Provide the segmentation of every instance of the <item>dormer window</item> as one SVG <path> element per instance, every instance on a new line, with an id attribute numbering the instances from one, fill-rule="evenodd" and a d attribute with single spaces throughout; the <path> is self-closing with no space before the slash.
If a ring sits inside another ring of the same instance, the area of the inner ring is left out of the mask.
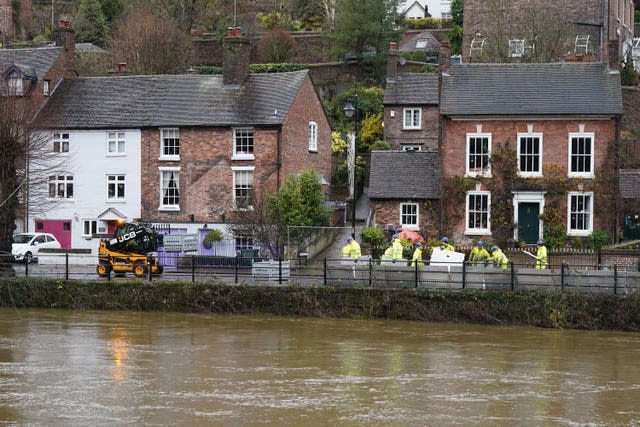
<path id="1" fill-rule="evenodd" d="M 44 80 L 46 81 L 43 81 L 43 95 L 45 96 L 49 96 L 50 92 L 50 83 L 48 80 Z"/>
<path id="2" fill-rule="evenodd" d="M 20 76 L 14 75 L 8 79 L 8 84 L 9 94 L 13 96 L 23 96 L 24 94 L 23 80 Z"/>

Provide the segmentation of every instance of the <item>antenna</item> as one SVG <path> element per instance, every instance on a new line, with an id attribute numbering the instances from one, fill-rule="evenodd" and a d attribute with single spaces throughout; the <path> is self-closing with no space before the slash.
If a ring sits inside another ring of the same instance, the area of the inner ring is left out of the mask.
<path id="1" fill-rule="evenodd" d="M 234 9 L 233 18 L 234 28 L 237 28 L 237 0 L 234 0 Z"/>

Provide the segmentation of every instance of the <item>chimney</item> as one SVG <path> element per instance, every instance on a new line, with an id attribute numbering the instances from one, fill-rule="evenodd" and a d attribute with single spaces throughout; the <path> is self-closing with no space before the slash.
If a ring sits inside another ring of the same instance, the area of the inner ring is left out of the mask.
<path id="1" fill-rule="evenodd" d="M 619 70 L 620 63 L 619 56 L 618 51 L 619 53 L 619 47 L 618 40 L 612 39 L 607 42 L 606 47 L 606 52 L 607 64 L 610 71 Z"/>
<path id="2" fill-rule="evenodd" d="M 398 48 L 396 42 L 391 42 L 389 48 L 387 57 L 386 74 L 386 79 L 389 81 L 393 81 L 396 79 L 398 68 Z"/>
<path id="3" fill-rule="evenodd" d="M 251 47 L 249 38 L 241 35 L 241 29 L 237 27 L 232 27 L 228 29 L 227 37 L 223 41 L 223 83 L 226 85 L 241 85 L 249 74 L 250 51 Z"/>
<path id="4" fill-rule="evenodd" d="M 66 51 L 70 52 L 73 56 L 75 53 L 75 31 L 71 27 L 70 21 L 67 19 L 62 19 L 59 21 L 59 25 L 55 35 L 55 45 L 59 47 L 64 47 Z"/>
<path id="5" fill-rule="evenodd" d="M 128 74 L 127 63 L 125 62 L 118 62 L 114 64 L 114 69 L 110 71 L 109 70 L 109 74 L 122 74 L 126 75 Z"/>
<path id="6" fill-rule="evenodd" d="M 441 74 L 448 73 L 450 66 L 451 58 L 451 54 L 450 43 L 447 39 L 440 42 L 439 57 L 439 69 Z"/>

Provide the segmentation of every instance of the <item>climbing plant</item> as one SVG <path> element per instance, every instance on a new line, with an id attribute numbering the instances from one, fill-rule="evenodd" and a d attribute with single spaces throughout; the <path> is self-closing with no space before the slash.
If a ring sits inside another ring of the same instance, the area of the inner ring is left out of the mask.
<path id="1" fill-rule="evenodd" d="M 513 196 L 512 191 L 518 178 L 516 153 L 506 141 L 503 145 L 498 145 L 490 159 L 492 170 L 492 178 L 488 185 L 491 192 L 491 229 L 494 242 L 501 246 L 506 246 L 507 242 L 512 238 L 514 225 L 513 220 L 513 205 L 512 200 Z"/>

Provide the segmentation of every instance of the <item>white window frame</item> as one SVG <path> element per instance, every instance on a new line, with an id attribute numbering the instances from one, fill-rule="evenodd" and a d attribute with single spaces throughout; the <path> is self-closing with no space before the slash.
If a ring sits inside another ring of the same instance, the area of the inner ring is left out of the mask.
<path id="1" fill-rule="evenodd" d="M 180 161 L 180 132 L 179 128 L 160 128 L 160 154 L 159 159 L 166 161 Z"/>
<path id="2" fill-rule="evenodd" d="M 24 96 L 24 88 L 23 77 L 16 75 L 14 75 L 9 77 L 7 81 L 8 87 L 8 92 L 10 96 Z"/>
<path id="3" fill-rule="evenodd" d="M 255 129 L 251 127 L 240 127 L 236 128 L 233 128 L 233 151 L 232 160 L 254 160 L 255 158 L 254 152 L 255 148 Z M 250 150 L 242 150 L 238 148 L 243 148 L 244 144 L 243 139 L 247 139 L 246 145 L 250 146 Z M 250 138 L 250 144 L 248 142 Z"/>
<path id="4" fill-rule="evenodd" d="M 107 155 L 110 156 L 122 156 L 126 154 L 126 137 L 124 131 L 106 131 Z"/>
<path id="5" fill-rule="evenodd" d="M 512 39 L 507 43 L 509 44 L 508 49 L 509 47 L 509 56 L 512 57 L 520 57 L 524 56 L 525 48 L 525 40 L 523 39 Z"/>
<path id="6" fill-rule="evenodd" d="M 594 203 L 594 192 L 577 192 L 568 192 L 567 201 L 567 235 L 572 236 L 589 236 L 593 231 Z M 578 210 L 578 208 L 572 204 L 574 198 L 582 198 L 588 200 L 588 205 L 586 209 Z M 583 228 L 572 228 L 573 219 L 573 215 L 587 216 L 581 220 L 584 224 Z"/>
<path id="7" fill-rule="evenodd" d="M 591 132 L 578 132 L 576 133 L 569 133 L 568 138 L 568 162 L 567 166 L 568 172 L 568 177 L 594 178 L 595 176 L 594 168 L 595 162 L 595 133 Z M 572 150 L 572 140 L 575 138 L 581 138 L 590 139 L 590 147 L 589 170 L 588 172 L 574 171 L 572 169 L 572 156 L 579 156 L 582 154 L 576 153 L 574 154 Z"/>
<path id="8" fill-rule="evenodd" d="M 420 144 L 405 144 L 401 146 L 403 152 L 404 151 L 422 151 L 422 145 Z"/>
<path id="9" fill-rule="evenodd" d="M 159 190 L 159 211 L 180 211 L 180 167 L 159 167 Z M 170 197 L 177 197 L 179 203 L 171 204 L 163 204 L 165 190 L 167 189 L 164 184 L 164 179 L 165 175 L 173 172 L 174 176 L 174 180 L 176 181 L 177 195 L 167 196 Z"/>
<path id="10" fill-rule="evenodd" d="M 98 220 L 96 219 L 83 219 L 83 222 L 82 237 L 90 237 L 98 233 Z M 89 232 L 86 231 L 88 230 Z"/>
<path id="11" fill-rule="evenodd" d="M 418 130 L 422 129 L 422 108 L 403 108 L 403 130 Z"/>
<path id="12" fill-rule="evenodd" d="M 518 172 L 520 176 L 525 177 L 543 177 L 543 133 L 526 132 L 528 133 L 517 133 L 517 154 Z M 521 149 L 521 143 L 523 138 L 536 138 L 539 140 L 538 147 L 538 170 L 530 171 L 523 171 L 522 168 L 523 166 L 521 162 L 523 155 L 533 157 L 533 154 L 529 153 L 523 153 Z"/>
<path id="13" fill-rule="evenodd" d="M 399 210 L 399 222 L 402 227 L 417 230 L 419 229 L 420 219 L 419 212 L 420 214 L 419 204 L 414 202 L 408 202 L 404 203 L 400 203 Z M 415 223 L 408 221 L 404 220 L 410 218 L 415 218 Z M 414 212 L 407 212 L 406 209 L 410 209 Z"/>
<path id="14" fill-rule="evenodd" d="M 308 126 L 309 132 L 309 151 L 317 152 L 318 150 L 317 139 L 318 141 L 318 126 L 316 122 L 314 121 L 310 121 Z"/>
<path id="15" fill-rule="evenodd" d="M 491 235 L 491 193 L 488 191 L 470 191 L 466 193 L 465 214 L 465 234 L 472 235 Z M 471 197 L 486 197 L 487 202 L 486 207 L 486 212 L 482 210 L 477 211 L 481 215 L 486 215 L 486 227 L 470 227 L 470 216 L 476 213 L 475 208 L 472 212 L 471 205 Z"/>
<path id="16" fill-rule="evenodd" d="M 74 178 L 72 174 L 65 173 L 63 174 L 50 175 L 48 178 L 48 197 L 51 199 L 73 199 L 74 189 Z M 52 185 L 54 186 L 53 191 L 54 195 L 52 197 Z"/>
<path id="17" fill-rule="evenodd" d="M 68 155 L 70 146 L 70 132 L 54 132 L 52 135 L 52 151 L 57 154 L 64 155 Z"/>
<path id="18" fill-rule="evenodd" d="M 490 159 L 492 147 L 492 133 L 466 133 L 465 164 L 466 171 L 465 176 L 470 177 L 475 177 L 479 176 L 486 177 L 491 177 L 491 166 Z M 480 138 L 484 138 L 488 139 L 487 154 L 473 154 L 477 157 L 486 157 L 487 166 L 481 169 L 475 168 L 471 170 L 470 163 L 471 158 L 470 147 L 471 139 L 478 139 Z"/>
<path id="19" fill-rule="evenodd" d="M 231 167 L 233 178 L 233 202 L 234 210 L 240 210 L 238 211 L 249 210 L 254 210 L 253 202 L 255 195 L 254 175 L 255 167 L 251 166 L 243 166 L 239 167 Z M 251 172 L 251 186 L 247 188 L 249 188 L 251 192 L 251 200 L 252 204 L 248 204 L 244 207 L 239 207 L 237 203 L 237 194 L 238 176 L 239 172 Z"/>
<path id="20" fill-rule="evenodd" d="M 125 200 L 126 194 L 126 175 L 122 174 L 107 174 L 107 200 L 112 201 L 121 201 Z M 113 190 L 114 196 L 110 196 L 111 188 L 113 185 Z M 120 185 L 122 190 L 122 194 L 120 196 Z"/>

